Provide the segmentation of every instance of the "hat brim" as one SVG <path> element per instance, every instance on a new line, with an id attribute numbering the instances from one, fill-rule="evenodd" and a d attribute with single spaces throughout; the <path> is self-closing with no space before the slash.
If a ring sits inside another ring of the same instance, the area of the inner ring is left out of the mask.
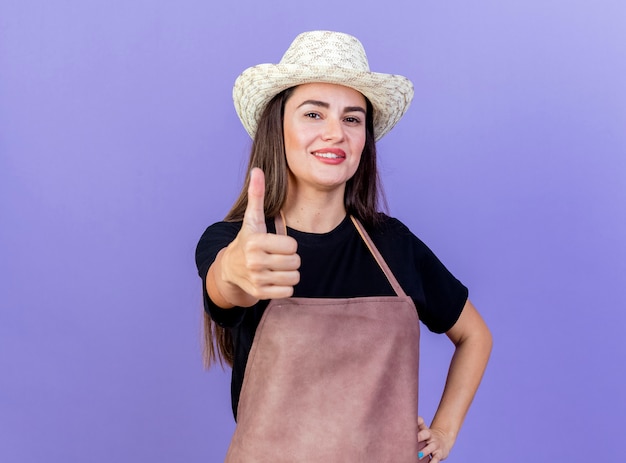
<path id="1" fill-rule="evenodd" d="M 370 101 L 374 109 L 374 134 L 377 141 L 390 131 L 410 107 L 414 92 L 412 82 L 403 76 L 348 69 L 339 67 L 316 66 L 296 64 L 261 64 L 247 69 L 237 78 L 233 90 L 233 99 L 237 113 L 245 129 L 252 138 L 255 136 L 258 122 L 266 106 L 273 97 L 285 89 L 307 83 L 329 83 L 347 86 L 360 92 Z"/>

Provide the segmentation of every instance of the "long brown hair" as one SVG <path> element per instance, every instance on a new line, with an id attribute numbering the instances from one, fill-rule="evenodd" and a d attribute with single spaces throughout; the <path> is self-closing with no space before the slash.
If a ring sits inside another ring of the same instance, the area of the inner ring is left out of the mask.
<path id="1" fill-rule="evenodd" d="M 294 86 L 276 95 L 267 105 L 260 119 L 252 147 L 245 180 L 238 198 L 226 216 L 225 221 L 233 222 L 242 220 L 247 206 L 247 193 L 252 167 L 258 167 L 263 170 L 266 179 L 265 186 L 264 206 L 266 218 L 278 215 L 286 200 L 288 184 L 288 168 L 285 154 L 283 130 L 283 121 L 285 104 L 293 92 Z M 346 210 L 367 225 L 375 225 L 380 219 L 379 204 L 380 200 L 386 205 L 380 182 L 377 166 L 375 137 L 373 122 L 373 107 L 366 97 L 366 139 L 359 166 L 355 174 L 346 184 L 344 199 Z M 204 361 L 207 368 L 217 361 L 221 364 L 226 363 L 232 367 L 234 360 L 234 347 L 230 330 L 216 325 L 205 310 L 204 315 Z"/>

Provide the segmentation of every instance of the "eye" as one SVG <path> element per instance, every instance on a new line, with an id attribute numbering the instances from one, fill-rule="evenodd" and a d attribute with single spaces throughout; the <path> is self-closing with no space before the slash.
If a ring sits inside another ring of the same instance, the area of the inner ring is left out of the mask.
<path id="1" fill-rule="evenodd" d="M 312 112 L 305 114 L 305 117 L 313 119 L 318 119 L 322 117 L 317 113 L 313 112 Z"/>
<path id="2" fill-rule="evenodd" d="M 357 117 L 353 116 L 347 116 L 345 119 L 346 122 L 350 124 L 357 125 L 361 123 L 361 119 Z"/>

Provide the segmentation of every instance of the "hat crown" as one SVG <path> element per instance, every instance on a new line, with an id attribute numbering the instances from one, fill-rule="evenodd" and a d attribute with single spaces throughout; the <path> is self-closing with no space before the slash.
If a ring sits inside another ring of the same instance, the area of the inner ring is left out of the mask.
<path id="1" fill-rule="evenodd" d="M 296 37 L 282 58 L 279 64 L 293 64 L 320 67 L 338 67 L 358 71 L 369 72 L 369 65 L 365 51 L 360 41 L 354 37 L 343 33 L 327 31 L 304 32 Z"/>
<path id="2" fill-rule="evenodd" d="M 407 78 L 399 75 L 371 72 L 363 45 L 357 38 L 344 33 L 328 31 L 310 31 L 298 35 L 291 44 L 278 64 L 261 64 L 248 68 L 236 79 L 233 91 L 233 99 L 237 113 L 247 132 L 254 138 L 264 110 L 272 99 L 286 89 L 309 83 L 326 83 L 346 86 L 355 89 L 365 96 L 372 105 L 373 113 L 374 139 L 379 140 L 392 128 L 407 110 L 413 97 L 413 85 Z"/>

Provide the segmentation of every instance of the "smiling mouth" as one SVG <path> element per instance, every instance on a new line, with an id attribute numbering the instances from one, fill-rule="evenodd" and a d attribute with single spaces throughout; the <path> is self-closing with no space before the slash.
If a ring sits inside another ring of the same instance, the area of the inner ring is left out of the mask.
<path id="1" fill-rule="evenodd" d="M 315 156 L 327 159 L 337 159 L 345 157 L 334 153 L 324 152 L 317 152 L 312 154 Z"/>

